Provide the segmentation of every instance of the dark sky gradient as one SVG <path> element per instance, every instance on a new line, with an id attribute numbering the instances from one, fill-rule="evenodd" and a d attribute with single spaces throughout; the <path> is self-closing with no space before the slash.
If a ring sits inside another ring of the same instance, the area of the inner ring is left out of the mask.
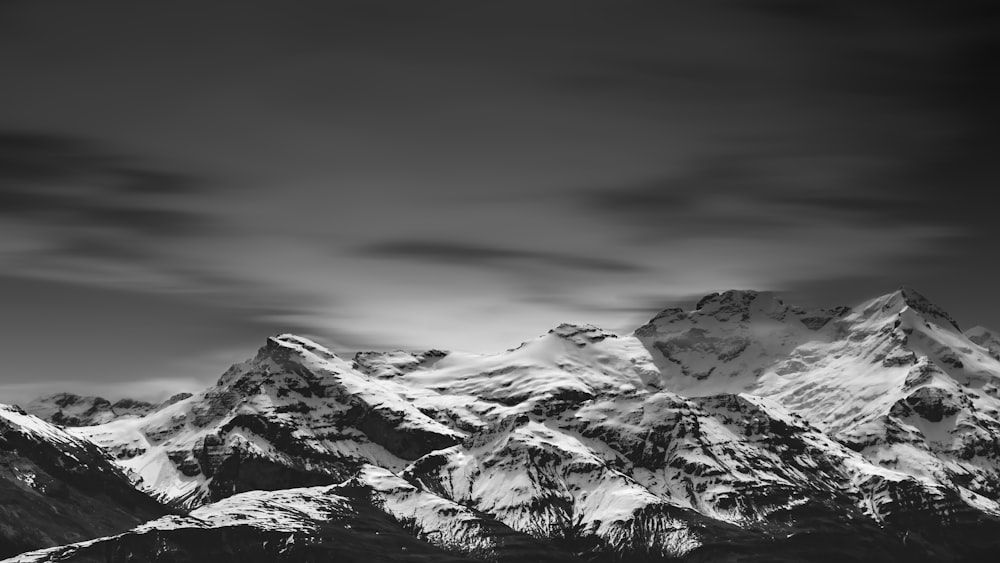
<path id="1" fill-rule="evenodd" d="M 1000 238 L 991 195 L 997 186 L 1000 35 L 994 2 L 909 3 L 758 1 L 698 3 L 568 2 L 7 2 L 0 4 L 0 349 L 0 401 L 14 402 L 53 389 L 154 397 L 214 380 L 232 361 L 248 356 L 271 333 L 290 330 L 318 338 L 339 350 L 439 347 L 489 352 L 511 347 L 562 322 L 589 322 L 627 332 L 667 305 L 686 305 L 706 292 L 736 287 L 779 290 L 803 305 L 851 304 L 907 284 L 929 295 L 964 325 L 1000 325 L 1000 296 L 994 251 Z"/>

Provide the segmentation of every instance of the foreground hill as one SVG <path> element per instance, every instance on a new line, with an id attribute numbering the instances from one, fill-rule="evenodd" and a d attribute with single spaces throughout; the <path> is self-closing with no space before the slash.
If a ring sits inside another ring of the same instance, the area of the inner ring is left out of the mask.
<path id="1" fill-rule="evenodd" d="M 1000 364 L 983 329 L 964 334 L 948 314 L 912 290 L 903 289 L 856 306 L 810 311 L 787 305 L 772 294 L 737 290 L 705 297 L 692 311 L 665 310 L 631 335 L 616 335 L 592 326 L 563 325 L 515 349 L 486 356 L 441 351 L 362 353 L 349 360 L 294 334 L 270 337 L 254 358 L 230 368 L 213 387 L 144 415 L 69 430 L 76 437 L 102 445 L 141 490 L 179 509 L 194 510 L 189 517 L 155 521 L 126 534 L 24 556 L 23 561 L 148 560 L 240 557 L 249 560 L 364 557 L 347 547 L 368 541 L 367 560 L 451 556 L 473 560 L 696 561 L 960 561 L 987 559 L 1000 548 Z M 366 522 L 392 549 L 361 534 L 352 522 Z M 289 526 L 282 507 L 301 507 Z"/>
<path id="2" fill-rule="evenodd" d="M 147 520 L 167 513 L 167 509 L 143 493 L 135 490 L 122 471 L 97 447 L 88 441 L 71 435 L 13 406 L 0 405 L 0 557 L 10 556 L 31 549 L 52 546 L 122 532 Z"/>

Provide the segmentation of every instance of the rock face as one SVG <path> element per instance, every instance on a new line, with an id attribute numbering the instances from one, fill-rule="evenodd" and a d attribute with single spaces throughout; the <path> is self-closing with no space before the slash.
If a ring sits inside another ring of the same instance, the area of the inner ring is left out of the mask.
<path id="1" fill-rule="evenodd" d="M 122 532 L 147 520 L 165 514 L 167 509 L 134 488 L 121 470 L 98 448 L 90 442 L 75 437 L 13 406 L 0 405 L 0 557 L 6 557 L 31 549 L 46 547 Z"/>
<path id="2" fill-rule="evenodd" d="M 981 330 L 963 334 L 952 317 L 915 291 L 906 288 L 852 307 L 805 311 L 768 293 L 737 291 L 708 295 L 692 310 L 666 309 L 630 335 L 617 335 L 589 325 L 563 325 L 513 350 L 487 356 L 442 351 L 361 353 L 348 362 L 314 342 L 288 334 L 270 338 L 253 359 L 230 368 L 213 387 L 149 414 L 71 430 L 75 436 L 103 445 L 142 490 L 192 513 L 188 517 L 157 520 L 128 533 L 23 556 L 21 561 L 115 561 L 233 559 L 238 552 L 243 560 L 416 560 L 425 557 L 488 561 L 988 561 L 1000 547 L 1000 364 Z"/>

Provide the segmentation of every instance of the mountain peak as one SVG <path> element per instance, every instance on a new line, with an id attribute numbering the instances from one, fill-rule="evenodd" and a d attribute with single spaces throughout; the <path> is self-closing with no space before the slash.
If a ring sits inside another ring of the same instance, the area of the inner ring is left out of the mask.
<path id="1" fill-rule="evenodd" d="M 788 309 L 787 305 L 772 292 L 768 291 L 744 290 L 728 290 L 721 293 L 714 293 L 704 297 L 696 303 L 695 311 L 704 315 L 708 315 L 721 320 L 729 320 L 735 317 L 747 320 L 757 312 L 769 316 L 781 316 Z"/>
<path id="2" fill-rule="evenodd" d="M 288 333 L 268 337 L 253 359 L 247 362 L 235 364 L 220 377 L 216 384 L 217 387 L 243 394 L 256 394 L 259 390 L 259 384 L 268 377 L 272 366 L 289 374 L 294 374 L 296 379 L 314 380 L 318 378 L 309 366 L 318 363 L 339 369 L 350 369 L 350 364 L 325 347 L 307 338 Z"/>
<path id="3" fill-rule="evenodd" d="M 717 292 L 709 294 L 701 298 L 695 306 L 695 310 L 701 310 L 714 304 L 720 304 L 741 303 L 748 304 L 754 301 L 763 294 L 766 295 L 774 295 L 769 292 L 762 292 L 755 290 L 744 290 L 732 289 L 721 292 Z"/>
<path id="4" fill-rule="evenodd" d="M 867 313 L 873 313 L 877 310 L 883 312 L 889 312 L 897 314 L 907 307 L 934 321 L 950 325 L 956 330 L 961 332 L 959 325 L 945 310 L 914 289 L 904 285 L 895 291 L 870 301 L 861 307 Z"/>
<path id="5" fill-rule="evenodd" d="M 337 357 L 336 354 L 325 347 L 307 338 L 289 333 L 286 333 L 275 336 L 269 337 L 263 350 L 270 352 L 281 350 L 300 352 L 305 351 L 325 359 L 331 359 Z"/>
<path id="6" fill-rule="evenodd" d="M 787 306 L 774 292 L 751 290 L 728 290 L 709 294 L 700 299 L 693 310 L 689 311 L 675 307 L 662 310 L 649 321 L 633 333 L 638 336 L 647 336 L 657 332 L 657 328 L 691 321 L 695 319 L 711 319 L 725 323 L 732 321 L 744 322 L 763 318 L 781 321 L 785 319 L 790 312 L 805 315 L 807 311 Z"/>

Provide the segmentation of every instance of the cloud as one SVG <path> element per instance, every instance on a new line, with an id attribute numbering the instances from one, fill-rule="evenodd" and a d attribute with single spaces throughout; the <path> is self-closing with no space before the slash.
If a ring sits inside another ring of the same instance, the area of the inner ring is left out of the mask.
<path id="1" fill-rule="evenodd" d="M 102 295 L 110 311 L 125 306 L 138 308 L 170 296 L 187 311 L 212 311 L 205 322 L 216 327 L 231 321 L 259 334 L 269 334 L 276 325 L 300 331 L 305 327 L 277 320 L 282 314 L 333 301 L 330 296 L 299 291 L 263 277 L 249 267 L 254 251 L 237 219 L 218 204 L 225 185 L 195 173 L 164 167 L 135 156 L 127 156 L 91 139 L 54 133 L 0 130 L 0 261 L 5 279 L 38 280 L 61 285 L 58 294 Z M 235 254 L 241 257 L 235 264 L 220 259 Z M 121 292 L 115 300 L 97 290 Z M 30 294 L 29 285 L 18 284 L 19 292 Z M 184 325 L 178 318 L 171 317 L 176 330 Z"/>
<path id="2" fill-rule="evenodd" d="M 586 207 L 648 236 L 667 238 L 712 231 L 752 236 L 809 232 L 818 236 L 833 225 L 878 226 L 886 237 L 916 227 L 931 227 L 970 239 L 997 232 L 991 209 L 973 203 L 999 179 L 991 157 L 1000 147 L 995 99 L 1000 93 L 1000 77 L 989 68 L 1000 52 L 1000 41 L 989 26 L 989 3 L 975 3 L 966 11 L 929 4 L 904 12 L 860 1 L 817 6 L 777 0 L 732 3 L 735 11 L 719 12 L 710 26 L 695 25 L 702 13 L 687 13 L 685 28 L 657 39 L 636 31 L 628 49 L 611 50 L 554 74 L 568 91 L 643 98 L 648 115 L 668 115 L 674 131 L 688 137 L 683 145 L 664 155 L 663 175 L 580 193 Z"/>
<path id="3" fill-rule="evenodd" d="M 636 264 L 620 260 L 544 251 L 537 251 L 470 244 L 433 241 L 389 241 L 368 245 L 357 250 L 360 254 L 373 257 L 404 260 L 420 262 L 433 261 L 472 267 L 508 268 L 520 265 L 536 267 L 608 273 L 636 273 L 645 269 Z"/>
<path id="4" fill-rule="evenodd" d="M 928 186 L 903 182 L 910 172 L 906 163 L 889 158 L 861 155 L 780 155 L 758 154 L 723 155 L 702 159 L 660 179 L 577 192 L 578 202 L 588 211 L 615 221 L 642 236 L 655 239 L 740 236 L 759 238 L 787 235 L 821 237 L 833 230 L 852 227 L 865 228 L 890 238 L 923 227 L 949 237 L 975 227 L 964 221 L 964 217 L 942 212 L 956 204 L 966 205 L 959 194 L 945 194 Z"/>
<path id="5" fill-rule="evenodd" d="M 159 279 L 150 289 L 198 284 L 189 276 L 179 275 L 186 258 L 180 249 L 220 233 L 220 219 L 200 206 L 200 200 L 216 187 L 194 175 L 152 166 L 137 158 L 118 154 L 100 143 L 83 138 L 46 132 L 0 130 L 0 218 L 4 223 L 4 236 L 8 241 L 0 259 L 8 274 L 41 277 L 75 282 L 133 286 Z"/>
<path id="6" fill-rule="evenodd" d="M 22 401 L 44 392 L 64 391 L 145 398 L 183 391 L 196 391 L 218 378 L 228 366 L 251 356 L 269 335 L 284 332 L 308 333 L 309 327 L 279 316 L 285 309 L 271 309 L 266 301 L 258 302 L 243 294 L 208 300 L 191 295 L 149 291 L 145 286 L 132 291 L 92 284 L 0 276 L 0 310 L 4 311 L 5 322 L 0 324 L 0 340 L 18 343 L 5 349 L 0 402 Z"/>
<path id="7" fill-rule="evenodd" d="M 735 288 L 803 292 L 802 288 L 825 287 L 834 304 L 878 293 L 927 270 L 927 263 L 953 253 L 956 241 L 983 226 L 966 224 L 967 215 L 940 211 L 945 207 L 967 205 L 960 196 L 944 204 L 945 195 L 922 184 L 918 190 L 900 180 L 912 172 L 905 160 L 868 154 L 814 152 L 805 148 L 784 151 L 758 146 L 687 161 L 654 179 L 595 188 L 581 188 L 564 192 L 564 198 L 582 214 L 598 218 L 618 237 L 633 259 L 645 255 L 642 263 L 657 267 L 657 274 L 633 288 L 636 295 L 659 295 L 662 299 L 630 298 L 611 303 L 625 314 L 654 302 L 682 302 L 707 292 Z"/>
<path id="8" fill-rule="evenodd" d="M 179 236 L 210 228 L 210 223 L 203 213 L 187 208 L 171 208 L 177 202 L 172 196 L 196 193 L 203 187 L 193 177 L 161 170 L 140 168 L 138 164 L 110 153 L 95 143 L 55 134 L 0 131 L 0 214 L 8 218 L 65 229 L 100 229 L 114 232 L 123 237 L 160 237 Z"/>

